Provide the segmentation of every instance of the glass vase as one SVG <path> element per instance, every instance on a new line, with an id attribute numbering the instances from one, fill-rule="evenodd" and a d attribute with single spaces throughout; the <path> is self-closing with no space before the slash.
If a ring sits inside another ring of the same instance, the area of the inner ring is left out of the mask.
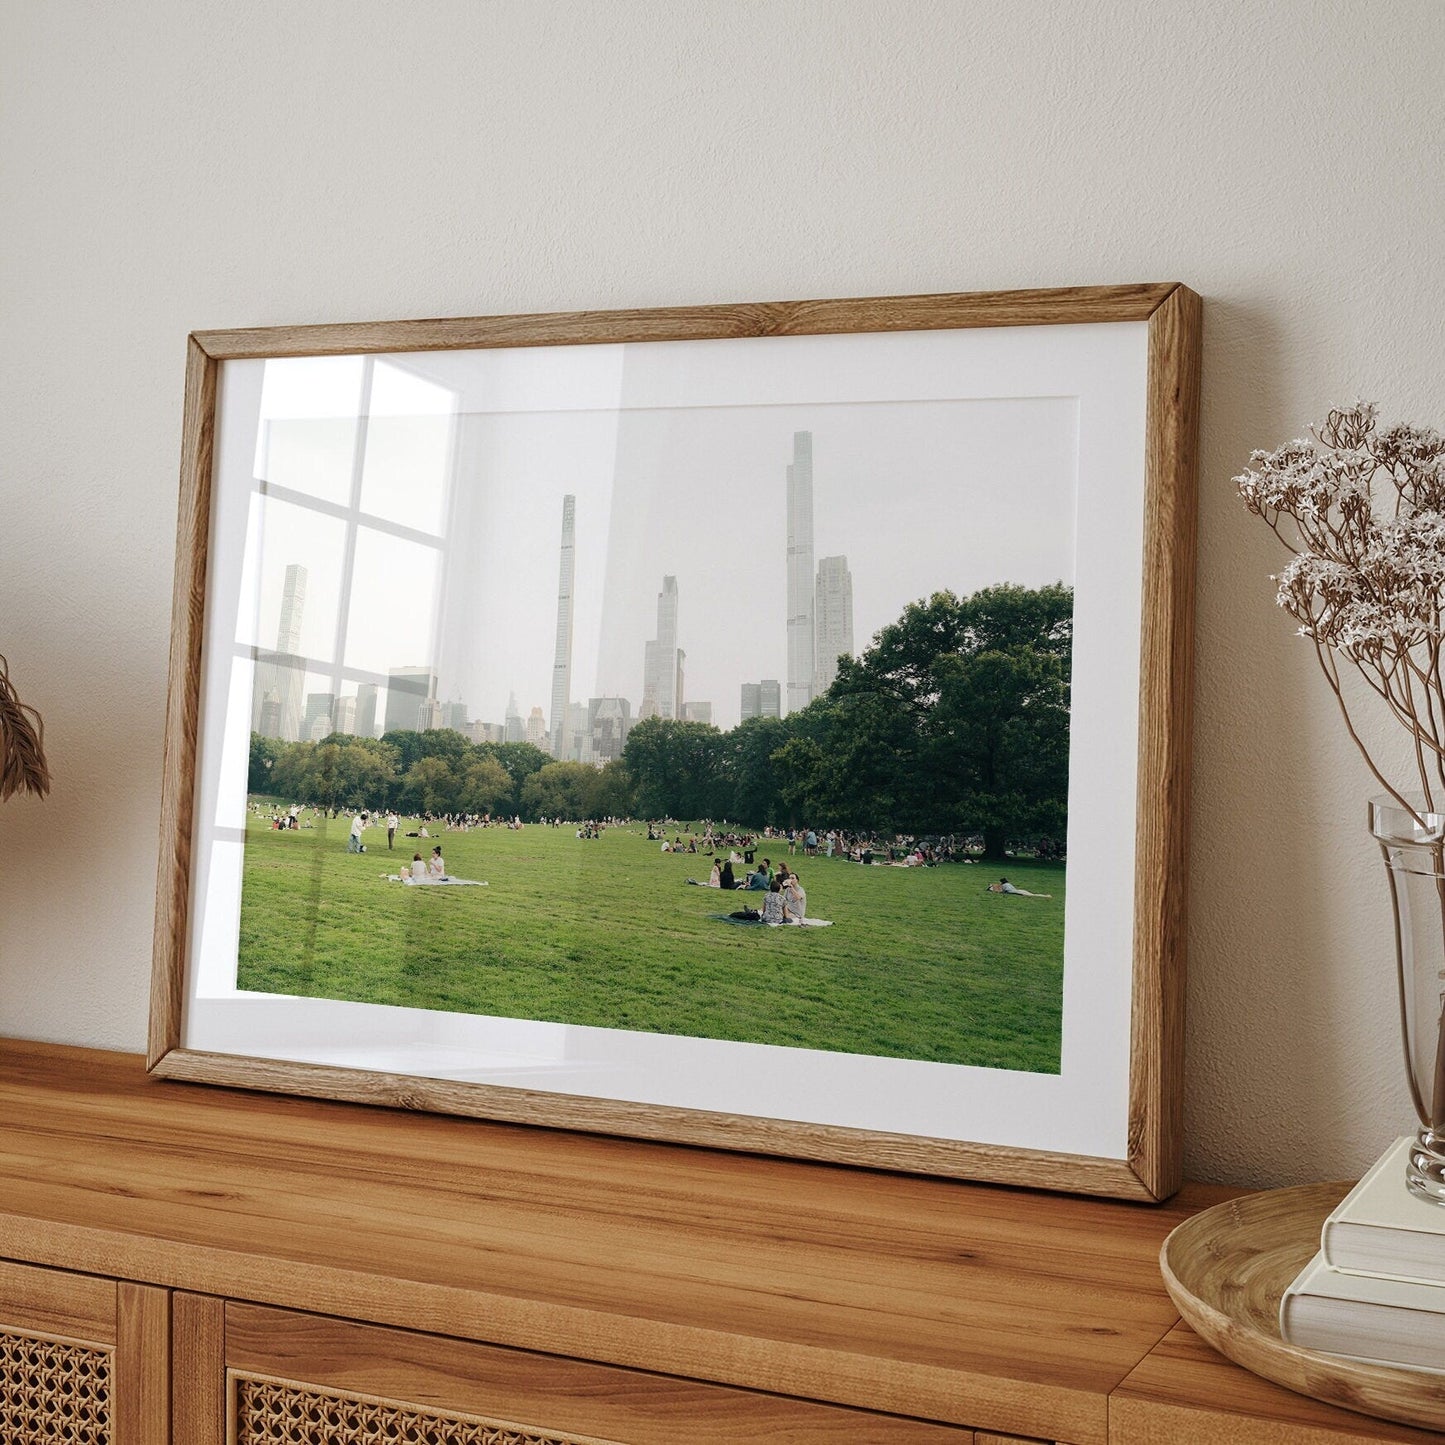
<path id="1" fill-rule="evenodd" d="M 1370 830 L 1382 849 L 1394 911 L 1400 1014 L 1408 1081 L 1419 1124 L 1408 1158 L 1405 1181 L 1412 1193 L 1445 1206 L 1445 813 L 1425 806 L 1422 800 L 1410 799 L 1411 808 L 1386 795 L 1369 801 Z"/>

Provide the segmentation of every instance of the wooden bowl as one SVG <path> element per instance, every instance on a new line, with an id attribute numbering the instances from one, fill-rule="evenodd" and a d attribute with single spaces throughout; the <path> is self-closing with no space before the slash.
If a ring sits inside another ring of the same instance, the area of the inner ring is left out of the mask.
<path id="1" fill-rule="evenodd" d="M 1357 1412 L 1428 1429 L 1445 1430 L 1445 1376 L 1358 1362 L 1288 1345 L 1279 1336 L 1279 1306 L 1282 1293 L 1319 1248 L 1321 1223 L 1349 1189 L 1349 1184 L 1320 1184 L 1259 1193 L 1223 1203 L 1186 1220 L 1167 1237 L 1160 1255 L 1165 1285 L 1185 1321 L 1215 1349 L 1252 1372 L 1306 1396 Z"/>

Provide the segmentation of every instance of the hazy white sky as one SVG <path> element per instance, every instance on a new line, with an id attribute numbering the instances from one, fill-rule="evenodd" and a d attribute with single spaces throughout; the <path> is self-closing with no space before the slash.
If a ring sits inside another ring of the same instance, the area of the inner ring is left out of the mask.
<path id="1" fill-rule="evenodd" d="M 473 719 L 501 722 L 509 694 L 550 714 L 562 497 L 577 497 L 572 701 L 605 694 L 641 701 L 644 643 L 655 635 L 657 596 L 666 573 L 678 577 L 678 643 L 686 654 L 685 699 L 711 701 L 718 726 L 737 723 L 742 682 L 786 678 L 786 475 L 798 430 L 813 433 L 814 558 L 844 554 L 853 578 L 855 651 L 914 600 L 945 587 L 963 595 L 991 583 L 1073 581 L 1077 413 L 1073 397 L 993 398 L 972 387 L 939 396 L 941 357 L 931 353 L 920 382 L 898 383 L 912 350 L 886 359 L 870 401 L 870 376 L 830 371 L 835 348 L 878 338 L 805 338 L 811 349 L 778 352 L 765 341 L 493 351 L 374 362 L 364 447 L 357 448 L 365 369 L 359 357 L 266 363 L 255 473 L 335 509 L 331 516 L 274 496 L 255 499 L 249 548 L 261 578 L 259 614 L 240 621 L 238 640 L 274 647 L 286 566 L 300 562 L 308 571 L 301 649 L 309 656 L 383 674 L 392 666 L 435 665 L 441 700 L 465 700 Z M 342 617 L 349 521 L 357 525 L 348 604 Z M 926 353 L 940 333 L 885 338 Z M 787 373 L 755 366 L 758 346 L 768 365 L 781 353 Z M 795 364 L 799 358 L 824 358 L 817 377 Z"/>

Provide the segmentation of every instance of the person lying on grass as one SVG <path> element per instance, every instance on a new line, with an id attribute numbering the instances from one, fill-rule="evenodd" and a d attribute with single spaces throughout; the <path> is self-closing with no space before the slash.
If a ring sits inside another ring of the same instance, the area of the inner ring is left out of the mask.
<path id="1" fill-rule="evenodd" d="M 988 885 L 987 891 L 994 893 L 1007 895 L 1049 899 L 1052 895 L 1041 894 L 1018 888 L 1009 882 L 1006 877 L 1001 877 L 998 883 Z"/>

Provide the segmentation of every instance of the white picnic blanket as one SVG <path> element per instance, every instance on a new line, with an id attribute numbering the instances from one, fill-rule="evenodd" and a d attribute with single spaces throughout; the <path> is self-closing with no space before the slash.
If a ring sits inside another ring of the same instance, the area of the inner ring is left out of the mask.
<path id="1" fill-rule="evenodd" d="M 470 880 L 452 876 L 415 878 L 410 875 L 387 875 L 387 881 L 398 881 L 410 886 L 490 886 L 485 880 Z"/>

